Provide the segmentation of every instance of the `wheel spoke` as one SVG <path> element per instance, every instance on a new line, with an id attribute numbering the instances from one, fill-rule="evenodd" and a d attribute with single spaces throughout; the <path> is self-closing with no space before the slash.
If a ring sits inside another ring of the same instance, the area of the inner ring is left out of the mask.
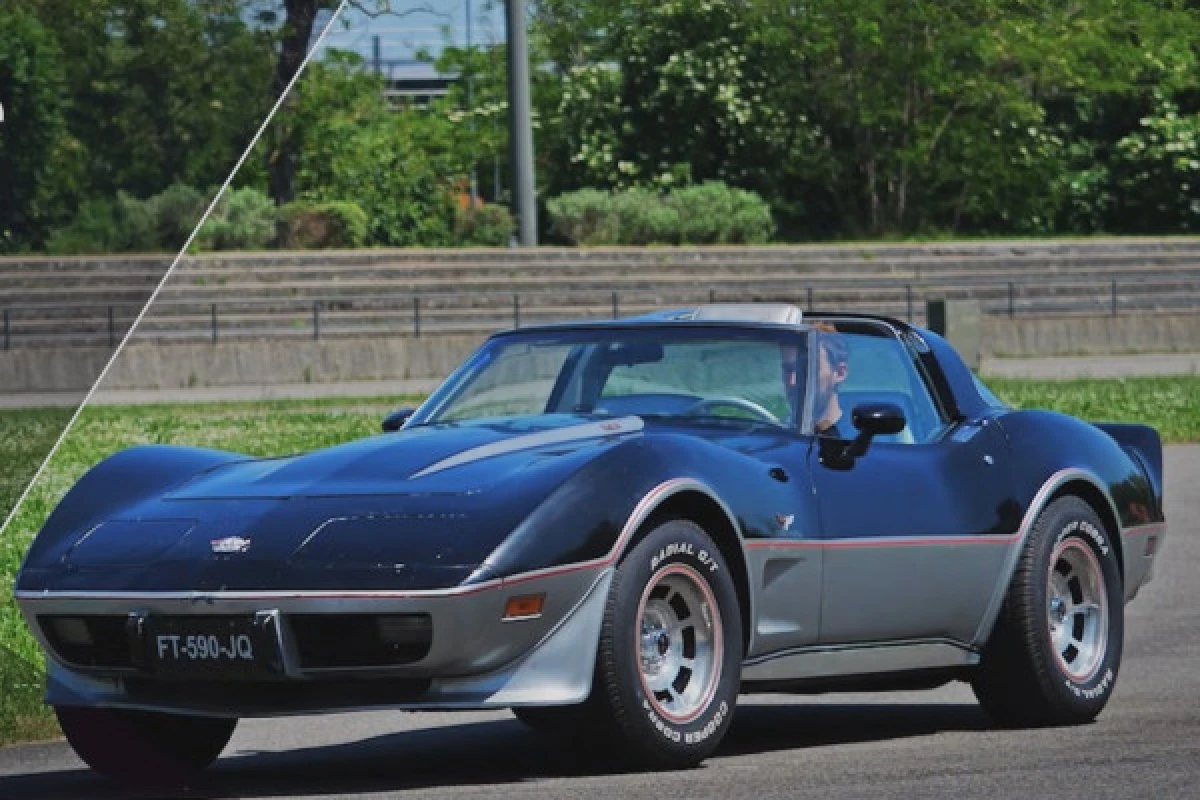
<path id="1" fill-rule="evenodd" d="M 1047 610 L 1050 642 L 1057 655 L 1060 669 L 1072 680 L 1083 681 L 1090 678 L 1103 662 L 1108 644 L 1107 602 L 1104 576 L 1097 556 L 1088 542 L 1076 536 L 1068 536 L 1056 544 L 1047 578 Z"/>
<path id="2" fill-rule="evenodd" d="M 645 590 L 639 616 L 638 642 L 642 684 L 653 703 L 674 719 L 689 719 L 703 710 L 711 700 L 714 686 L 719 677 L 720 656 L 715 650 L 720 639 L 720 618 L 711 612 L 712 599 L 702 576 L 689 568 L 669 567 L 662 570 L 653 584 Z"/>

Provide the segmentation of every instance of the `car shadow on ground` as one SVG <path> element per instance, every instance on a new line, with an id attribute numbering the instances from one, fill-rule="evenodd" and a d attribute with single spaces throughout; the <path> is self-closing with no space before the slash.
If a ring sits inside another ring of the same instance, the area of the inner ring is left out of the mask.
<path id="1" fill-rule="evenodd" d="M 507 784 L 553 778 L 622 774 L 623 770 L 602 757 L 589 756 L 540 738 L 514 719 L 509 718 L 385 734 L 351 742 L 276 752 L 235 751 L 225 756 L 190 789 L 172 796 L 187 798 L 263 798 L 338 795 L 465 785 Z M 988 721 L 975 704 L 903 704 L 871 703 L 806 705 L 797 703 L 740 704 L 733 725 L 717 753 L 706 762 L 708 768 L 719 768 L 723 759 L 747 755 L 928 735 L 944 731 L 985 730 Z M 80 798 L 164 798 L 163 790 L 138 793 L 81 769 L 0 777 L 0 797 L 10 800 L 76 800 Z"/>

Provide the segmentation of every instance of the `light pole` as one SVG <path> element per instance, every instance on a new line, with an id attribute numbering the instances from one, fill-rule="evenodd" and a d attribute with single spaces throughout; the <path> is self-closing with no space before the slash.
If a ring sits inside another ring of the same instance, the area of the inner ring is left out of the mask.
<path id="1" fill-rule="evenodd" d="M 513 210 L 518 220 L 518 240 L 520 245 L 530 247 L 537 245 L 537 227 L 534 182 L 533 145 L 531 118 L 530 79 L 525 7 L 525 0 L 506 0 L 507 43 L 510 149 L 513 172 Z"/>
<path id="2" fill-rule="evenodd" d="M 474 139 L 475 126 L 473 92 L 473 71 L 472 0 L 465 0 L 466 24 L 466 100 L 469 128 Z M 471 212 L 474 213 L 478 200 L 478 185 L 477 162 L 472 162 L 469 180 L 469 199 Z"/>

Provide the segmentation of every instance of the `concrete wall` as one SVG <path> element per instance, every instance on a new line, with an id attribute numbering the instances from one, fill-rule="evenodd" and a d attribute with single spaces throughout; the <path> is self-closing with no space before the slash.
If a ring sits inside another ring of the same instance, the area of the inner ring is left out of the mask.
<path id="1" fill-rule="evenodd" d="M 106 389 L 177 388 L 197 386 L 237 386 L 293 383 L 442 378 L 480 344 L 481 336 L 454 335 L 424 338 L 399 337 L 290 342 L 276 340 L 206 344 L 161 345 L 129 344 L 101 385 Z M 106 348 L 33 348 L 0 352 L 0 392 L 48 392 L 89 389 L 91 376 L 97 375 L 112 353 Z"/>
<path id="2" fill-rule="evenodd" d="M 132 344 L 126 348 L 103 384 L 105 389 L 180 388 L 196 386 L 230 386 L 442 378 L 483 340 L 472 334 L 421 337 L 391 337 L 290 341 L 280 340 L 169 345 Z M 1103 355 L 1136 352 L 1200 352 L 1200 315 L 1160 314 L 1110 317 L 1023 318 L 984 317 L 981 340 L 983 356 Z M 0 392 L 86 390 L 112 354 L 106 347 L 78 348 L 29 348 L 0 352 Z"/>
<path id="3" fill-rule="evenodd" d="M 1135 315 L 1009 319 L 1002 317 L 983 317 L 982 354 L 992 356 L 1025 357 L 1079 355 L 1107 355 L 1146 352 L 1200 352 L 1200 314 L 1143 313 Z"/>

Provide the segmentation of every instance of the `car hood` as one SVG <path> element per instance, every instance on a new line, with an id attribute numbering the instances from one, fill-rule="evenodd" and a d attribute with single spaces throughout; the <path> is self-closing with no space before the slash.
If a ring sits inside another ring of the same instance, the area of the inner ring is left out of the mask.
<path id="1" fill-rule="evenodd" d="M 289 458 L 235 461 L 209 469 L 167 493 L 123 507 L 92 528 L 65 537 L 26 566 L 21 587 L 26 589 L 247 590 L 356 588 L 425 589 L 457 585 L 469 577 L 488 555 L 571 475 L 608 450 L 641 434 L 640 418 L 591 421 L 574 415 L 523 420 L 417 428 Z"/>
<path id="2" fill-rule="evenodd" d="M 538 418 L 422 427 L 381 435 L 316 452 L 284 458 L 234 462 L 205 472 L 165 496 L 167 500 L 191 500 L 235 498 L 281 498 L 447 494 L 458 495 L 484 492 L 526 468 L 589 448 L 602 447 L 616 438 L 641 432 L 643 421 L 635 416 L 594 422 L 572 415 L 551 415 Z"/>

